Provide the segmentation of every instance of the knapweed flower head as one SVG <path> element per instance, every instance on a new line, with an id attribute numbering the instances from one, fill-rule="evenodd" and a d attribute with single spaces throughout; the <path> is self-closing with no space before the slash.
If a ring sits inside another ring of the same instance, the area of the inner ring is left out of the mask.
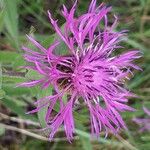
<path id="1" fill-rule="evenodd" d="M 33 113 L 38 112 L 42 107 L 47 107 L 47 112 L 45 117 L 45 121 L 50 131 L 49 137 L 51 140 L 60 126 L 63 125 L 67 137 L 69 141 L 73 139 L 73 133 L 75 132 L 75 128 L 73 116 L 73 110 L 75 105 L 80 105 L 81 98 L 89 111 L 91 126 L 91 133 L 97 137 L 98 137 L 101 131 L 105 133 L 111 132 L 115 134 L 121 129 L 126 127 L 126 126 L 119 112 L 129 111 L 133 111 L 134 109 L 126 105 L 128 97 L 132 97 L 136 96 L 129 91 L 124 86 L 126 79 L 129 79 L 129 76 L 133 75 L 132 70 L 135 69 L 140 70 L 140 68 L 132 62 L 141 56 L 138 50 L 134 50 L 115 56 L 113 52 L 123 47 L 118 44 L 125 38 L 126 31 L 117 32 L 115 29 L 117 22 L 117 17 L 114 15 L 114 23 L 110 25 L 107 15 L 111 10 L 111 7 L 106 7 L 104 3 L 97 7 L 96 6 L 96 0 L 92 0 L 86 13 L 78 17 L 75 17 L 75 12 L 77 1 L 69 11 L 64 5 L 63 8 L 62 13 L 66 21 L 63 30 L 58 26 L 57 21 L 53 19 L 51 13 L 48 11 L 49 18 L 52 25 L 59 37 L 50 47 L 46 49 L 30 36 L 27 36 L 33 45 L 40 50 L 40 52 L 34 51 L 24 46 L 23 48 L 25 52 L 24 57 L 26 61 L 30 62 L 31 66 L 27 66 L 28 69 L 34 70 L 43 76 L 40 79 L 21 84 L 21 86 L 30 87 L 40 85 L 42 89 L 51 86 L 53 87 L 53 94 L 40 99 L 35 104 L 38 106 L 34 110 L 28 113 Z M 62 55 L 56 54 L 56 50 L 60 43 L 63 42 L 67 47 L 68 54 Z M 60 109 L 57 115 L 53 117 L 52 113 L 56 103 L 60 103 Z M 62 101 L 64 94 L 67 98 L 67 102 Z"/>
<path id="2" fill-rule="evenodd" d="M 141 127 L 140 132 L 149 131 L 150 131 L 150 110 L 145 107 L 143 107 L 143 109 L 145 113 L 145 115 L 148 115 L 146 117 L 142 118 L 134 118 L 133 121 Z"/>

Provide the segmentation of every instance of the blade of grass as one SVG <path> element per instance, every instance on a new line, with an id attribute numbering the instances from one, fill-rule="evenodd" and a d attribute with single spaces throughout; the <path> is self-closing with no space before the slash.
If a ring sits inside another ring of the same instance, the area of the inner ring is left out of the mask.
<path id="1" fill-rule="evenodd" d="M 7 0 L 3 1 L 4 3 L 5 16 L 4 18 L 5 26 L 10 36 L 7 37 L 9 38 L 11 43 L 13 44 L 11 45 L 16 44 L 14 45 L 19 51 L 19 39 L 18 34 L 19 36 L 18 29 L 18 20 L 17 5 L 17 0 Z"/>

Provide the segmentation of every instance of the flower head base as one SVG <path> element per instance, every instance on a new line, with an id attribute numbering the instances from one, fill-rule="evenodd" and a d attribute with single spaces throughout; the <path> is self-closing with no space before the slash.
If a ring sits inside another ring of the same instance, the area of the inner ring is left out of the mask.
<path id="1" fill-rule="evenodd" d="M 66 21 L 63 32 L 58 26 L 56 21 L 52 19 L 50 12 L 48 12 L 50 20 L 56 32 L 68 48 L 68 55 L 56 55 L 55 50 L 59 43 L 57 40 L 47 50 L 31 37 L 28 36 L 29 40 L 39 49 L 40 49 L 42 53 L 33 51 L 25 47 L 23 47 L 26 53 L 24 56 L 27 61 L 34 64 L 26 67 L 34 70 L 43 76 L 41 79 L 21 84 L 21 86 L 27 86 L 27 87 L 39 85 L 43 88 L 47 88 L 52 85 L 56 94 L 42 98 L 36 102 L 37 108 L 29 113 L 37 112 L 42 108 L 48 106 L 47 112 L 45 119 L 47 127 L 51 129 L 50 138 L 51 140 L 59 127 L 63 124 L 68 140 L 72 140 L 74 131 L 73 108 L 81 97 L 89 110 L 91 123 L 91 132 L 98 137 L 100 132 L 104 130 L 106 134 L 111 131 L 115 134 L 122 128 L 126 128 L 126 127 L 119 112 L 128 111 L 133 111 L 134 109 L 124 104 L 128 101 L 128 97 L 132 97 L 136 96 L 123 87 L 125 79 L 129 79 L 129 74 L 132 74 L 131 69 L 132 68 L 139 70 L 141 69 L 131 61 L 140 57 L 139 51 L 135 50 L 128 52 L 118 56 L 112 56 L 112 52 L 116 51 L 117 49 L 122 48 L 118 42 L 122 41 L 126 31 L 118 32 L 114 31 L 117 22 L 117 18 L 115 16 L 115 21 L 110 27 L 108 24 L 107 14 L 111 9 L 111 7 L 107 7 L 103 4 L 96 8 L 96 0 L 92 0 L 88 10 L 88 12 L 77 18 L 74 17 L 76 2 L 69 12 L 64 5 L 62 13 Z M 51 114 L 54 108 L 56 102 L 60 102 L 60 112 L 51 120 Z M 66 104 L 62 98 L 65 94 L 69 96 Z M 103 23 L 105 27 L 100 27 L 101 23 Z M 103 102 L 106 106 L 101 106 Z"/>
<path id="2" fill-rule="evenodd" d="M 134 118 L 133 121 L 141 127 L 140 132 L 149 131 L 150 131 L 150 110 L 145 107 L 143 107 L 143 109 L 145 113 L 146 114 L 147 114 L 149 118 Z"/>

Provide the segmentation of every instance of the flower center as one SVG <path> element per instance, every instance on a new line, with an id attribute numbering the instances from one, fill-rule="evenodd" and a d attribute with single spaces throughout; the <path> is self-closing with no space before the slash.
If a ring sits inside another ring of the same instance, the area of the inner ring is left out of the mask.
<path id="1" fill-rule="evenodd" d="M 90 63 L 88 65 L 88 63 L 86 64 L 81 64 L 75 69 L 73 74 L 72 75 L 72 79 L 74 86 L 74 87 L 77 91 L 78 92 L 82 95 L 82 94 L 86 94 L 90 97 L 93 97 L 93 92 L 95 92 L 96 96 L 99 92 L 98 87 L 98 83 L 100 82 L 99 77 L 100 79 L 100 72 L 96 72 L 98 71 L 92 67 Z"/>
<path id="2" fill-rule="evenodd" d="M 79 95 L 85 95 L 85 94 L 89 97 L 95 97 L 99 95 L 100 95 L 100 93 L 99 89 L 103 79 L 104 73 L 104 68 L 103 68 L 99 65 L 97 65 L 97 59 L 96 61 L 92 61 L 88 60 L 85 58 L 84 58 L 79 62 L 72 60 L 63 61 L 56 66 L 57 70 L 61 71 L 62 75 L 60 75 L 60 77 L 57 81 L 58 87 L 61 89 L 68 88 L 66 87 L 70 86 L 69 89 L 70 92 L 75 91 L 79 93 Z"/>
<path id="3" fill-rule="evenodd" d="M 63 89 L 69 86 L 70 86 L 71 82 L 72 82 L 71 75 L 72 75 L 74 71 L 73 72 L 74 67 L 73 69 L 73 64 L 71 60 L 65 60 L 67 61 L 62 61 L 61 63 L 56 65 L 56 69 L 60 71 L 61 73 L 59 79 L 57 81 L 58 87 L 61 89 Z"/>

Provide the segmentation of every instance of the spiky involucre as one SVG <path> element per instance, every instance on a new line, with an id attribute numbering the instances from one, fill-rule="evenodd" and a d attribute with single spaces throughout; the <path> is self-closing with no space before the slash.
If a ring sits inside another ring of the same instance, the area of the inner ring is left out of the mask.
<path id="1" fill-rule="evenodd" d="M 133 50 L 123 54 L 115 56 L 111 56 L 113 52 L 120 48 L 119 42 L 122 41 L 126 31 L 118 32 L 114 31 L 117 22 L 117 18 L 115 15 L 115 22 L 110 26 L 108 26 L 107 14 L 111 11 L 111 7 L 107 7 L 103 4 L 96 8 L 96 0 L 92 0 L 87 13 L 84 14 L 77 18 L 74 16 L 76 4 L 76 2 L 69 12 L 64 5 L 63 8 L 62 13 L 66 21 L 63 31 L 57 26 L 57 21 L 53 20 L 50 11 L 48 13 L 50 21 L 58 35 L 68 48 L 68 55 L 56 55 L 55 49 L 59 44 L 61 40 L 56 41 L 47 49 L 42 46 L 29 35 L 28 38 L 41 52 L 34 51 L 26 47 L 23 47 L 25 53 L 24 58 L 33 65 L 25 67 L 27 68 L 35 70 L 43 77 L 40 79 L 25 83 L 20 84 L 20 86 L 30 87 L 39 85 L 43 88 L 47 88 L 52 85 L 55 94 L 42 98 L 36 102 L 37 108 L 29 113 L 33 113 L 37 112 L 42 108 L 48 106 L 47 112 L 45 118 L 47 126 L 51 130 L 49 138 L 52 139 L 59 127 L 63 124 L 67 137 L 69 141 L 73 139 L 73 134 L 75 130 L 73 115 L 73 108 L 76 103 L 79 105 L 78 99 L 82 98 L 88 109 L 90 114 L 91 130 L 92 135 L 96 135 L 98 137 L 102 129 L 107 134 L 109 131 L 115 134 L 122 128 L 126 128 L 126 127 L 119 112 L 128 111 L 133 111 L 134 109 L 124 104 L 128 101 L 128 97 L 132 97 L 136 96 L 124 88 L 125 79 L 129 79 L 129 74 L 133 75 L 130 68 L 140 70 L 140 69 L 137 65 L 133 64 L 133 60 L 139 58 L 140 54 L 138 50 Z M 51 114 L 57 101 L 60 103 L 60 111 L 53 119 Z M 66 94 L 68 99 L 66 104 L 62 99 L 62 98 Z"/>

